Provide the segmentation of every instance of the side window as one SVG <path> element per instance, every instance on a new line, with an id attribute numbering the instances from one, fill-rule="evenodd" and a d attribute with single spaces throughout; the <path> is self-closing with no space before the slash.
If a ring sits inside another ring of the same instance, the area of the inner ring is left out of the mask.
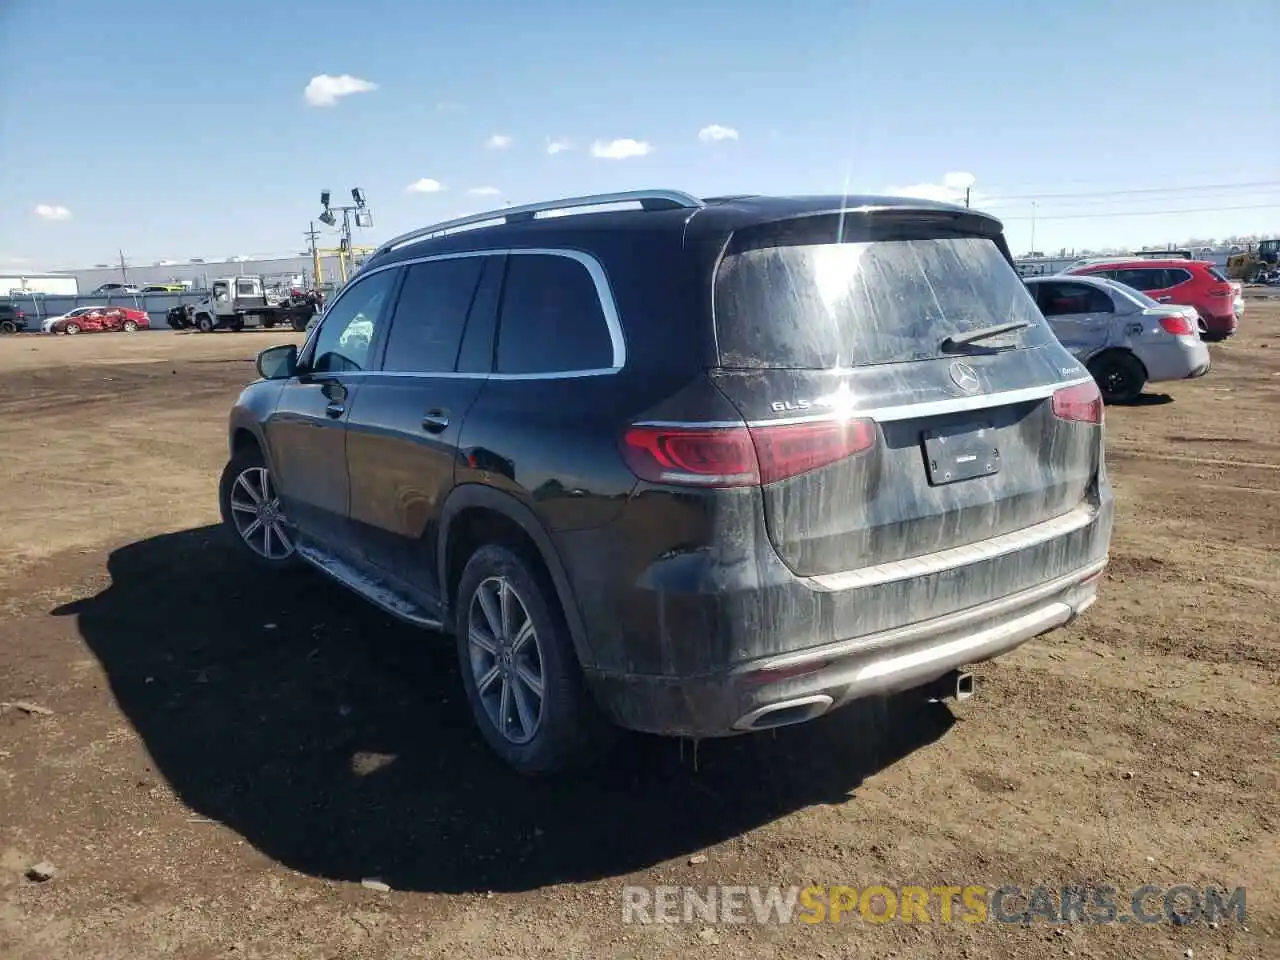
<path id="1" fill-rule="evenodd" d="M 1042 311 L 1046 317 L 1093 313 L 1113 313 L 1114 309 L 1109 297 L 1099 289 L 1085 284 L 1065 283 L 1042 284 L 1039 301 Z"/>
<path id="2" fill-rule="evenodd" d="M 248 280 L 242 279 L 237 281 L 236 290 L 238 297 L 250 297 L 255 295 L 255 282 L 250 279 Z"/>
<path id="3" fill-rule="evenodd" d="M 388 269 L 370 275 L 355 282 L 347 288 L 326 314 L 318 332 L 310 368 L 315 372 L 357 372 L 367 369 L 370 349 L 374 338 L 375 327 L 394 285 L 398 270 Z"/>
<path id="4" fill-rule="evenodd" d="M 583 263 L 565 256 L 537 254 L 514 254 L 509 257 L 503 294 L 497 346 L 497 373 L 515 374 L 569 372 L 610 368 L 613 360 L 612 341 L 594 282 Z"/>
<path id="5" fill-rule="evenodd" d="M 1189 280 L 1193 277 L 1190 272 L 1184 269 L 1178 268 L 1170 268 L 1162 271 L 1162 289 L 1179 285 Z"/>
<path id="6" fill-rule="evenodd" d="M 467 257 L 426 262 L 408 266 L 391 322 L 383 364 L 385 371 L 449 372 L 454 370 L 466 322 L 483 266 L 484 257 Z"/>
<path id="7" fill-rule="evenodd" d="M 1161 271 L 1145 268 L 1117 269 L 1114 279 L 1118 282 L 1144 292 L 1151 290 L 1160 289 Z"/>

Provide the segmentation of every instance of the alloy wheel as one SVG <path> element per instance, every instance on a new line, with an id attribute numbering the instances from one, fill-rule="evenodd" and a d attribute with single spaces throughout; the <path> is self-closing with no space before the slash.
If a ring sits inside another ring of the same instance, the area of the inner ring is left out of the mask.
<path id="1" fill-rule="evenodd" d="M 529 743 L 537 733 L 542 719 L 544 699 L 544 671 L 537 631 L 524 603 L 512 584 L 505 577 L 491 577 L 480 583 L 472 598 L 467 620 L 469 658 L 477 694 L 494 728 L 509 742 L 519 745 Z"/>
<path id="2" fill-rule="evenodd" d="M 254 552 L 267 559 L 277 561 L 288 559 L 294 552 L 293 538 L 288 528 L 288 522 L 268 471 L 265 467 L 253 466 L 242 471 L 232 485 L 230 495 L 230 508 L 237 532 Z"/>

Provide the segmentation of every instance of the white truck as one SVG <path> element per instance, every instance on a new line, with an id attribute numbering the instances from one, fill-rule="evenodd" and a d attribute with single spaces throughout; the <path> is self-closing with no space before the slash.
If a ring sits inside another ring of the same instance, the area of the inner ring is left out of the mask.
<path id="1" fill-rule="evenodd" d="M 168 324 L 176 329 L 193 326 L 203 333 L 220 329 L 243 330 L 247 325 L 270 329 L 278 325 L 286 325 L 301 332 L 318 308 L 315 299 L 307 296 L 280 296 L 268 292 L 262 276 L 237 276 L 215 279 L 210 286 L 210 295 L 197 303 L 176 307 L 169 313 Z"/>

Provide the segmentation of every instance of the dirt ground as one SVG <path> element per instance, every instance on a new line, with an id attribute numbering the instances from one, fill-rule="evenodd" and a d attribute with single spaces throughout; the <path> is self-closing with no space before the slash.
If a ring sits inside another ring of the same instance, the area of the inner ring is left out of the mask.
<path id="1" fill-rule="evenodd" d="M 601 770 L 562 781 L 529 783 L 490 760 L 469 722 L 449 643 L 391 621 L 315 575 L 251 580 L 216 526 L 215 480 L 225 457 L 224 417 L 259 348 L 293 334 L 21 336 L 0 340 L 0 916 L 0 958 L 81 958 L 728 957 L 1280 957 L 1280 604 L 1280 300 L 1250 301 L 1241 334 L 1213 348 L 1214 370 L 1203 380 L 1150 387 L 1141 405 L 1108 409 L 1108 462 L 1120 503 L 1111 563 L 1098 604 L 1077 623 L 978 669 L 978 695 L 964 703 L 874 702 L 799 728 L 699 747 L 632 737 Z M 1091 884 L 1247 887 L 1247 921 L 1153 926 L 934 922 L 624 925 L 623 886 L 808 885 Z M 41 860 L 57 868 L 43 883 L 26 875 Z"/>

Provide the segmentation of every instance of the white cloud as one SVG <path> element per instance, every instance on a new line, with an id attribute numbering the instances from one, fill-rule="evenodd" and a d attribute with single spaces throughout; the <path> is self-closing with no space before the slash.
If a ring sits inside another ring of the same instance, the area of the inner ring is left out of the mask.
<path id="1" fill-rule="evenodd" d="M 505 149 L 511 146 L 513 141 L 512 137 L 502 134 L 493 134 L 486 142 L 486 146 L 491 149 Z"/>
<path id="2" fill-rule="evenodd" d="M 950 203 L 963 203 L 967 189 L 971 191 L 971 203 L 976 201 L 980 194 L 971 190 L 976 180 L 973 174 L 966 172 L 947 172 L 938 183 L 919 183 L 906 186 L 886 188 L 885 193 L 895 196 L 903 196 Z"/>
<path id="3" fill-rule="evenodd" d="M 334 106 L 339 98 L 358 93 L 370 92 L 378 89 L 378 84 L 346 74 L 335 76 L 322 74 L 312 77 L 304 91 L 304 97 L 309 105 L 320 107 Z"/>
<path id="4" fill-rule="evenodd" d="M 573 149 L 573 145 L 569 140 L 561 138 L 555 139 L 547 138 L 546 145 L 546 152 L 550 155 L 555 155 L 559 153 Z"/>
<path id="5" fill-rule="evenodd" d="M 609 141 L 595 141 L 591 148 L 592 157 L 618 160 L 636 157 L 645 156 L 652 152 L 652 147 L 650 143 L 629 138 L 622 138 Z"/>
<path id="6" fill-rule="evenodd" d="M 35 215 L 45 220 L 56 221 L 68 220 L 72 216 L 71 212 L 66 206 L 46 204 L 41 203 L 35 206 L 33 211 Z"/>
<path id="7" fill-rule="evenodd" d="M 406 192 L 424 194 L 441 192 L 445 189 L 444 185 L 435 179 L 429 178 L 422 178 L 406 186 Z"/>
<path id="8" fill-rule="evenodd" d="M 466 106 L 460 102 L 452 101 L 441 101 L 436 104 L 436 110 L 440 112 L 451 113 L 460 113 L 466 111 Z"/>
<path id="9" fill-rule="evenodd" d="M 739 140 L 739 132 L 734 128 L 716 124 L 711 124 L 699 130 L 698 139 L 704 142 L 713 142 L 727 140 Z"/>
<path id="10" fill-rule="evenodd" d="M 481 196 L 496 196 L 501 194 L 501 190 L 493 186 L 478 186 L 469 188 L 468 193 L 472 195 Z"/>

